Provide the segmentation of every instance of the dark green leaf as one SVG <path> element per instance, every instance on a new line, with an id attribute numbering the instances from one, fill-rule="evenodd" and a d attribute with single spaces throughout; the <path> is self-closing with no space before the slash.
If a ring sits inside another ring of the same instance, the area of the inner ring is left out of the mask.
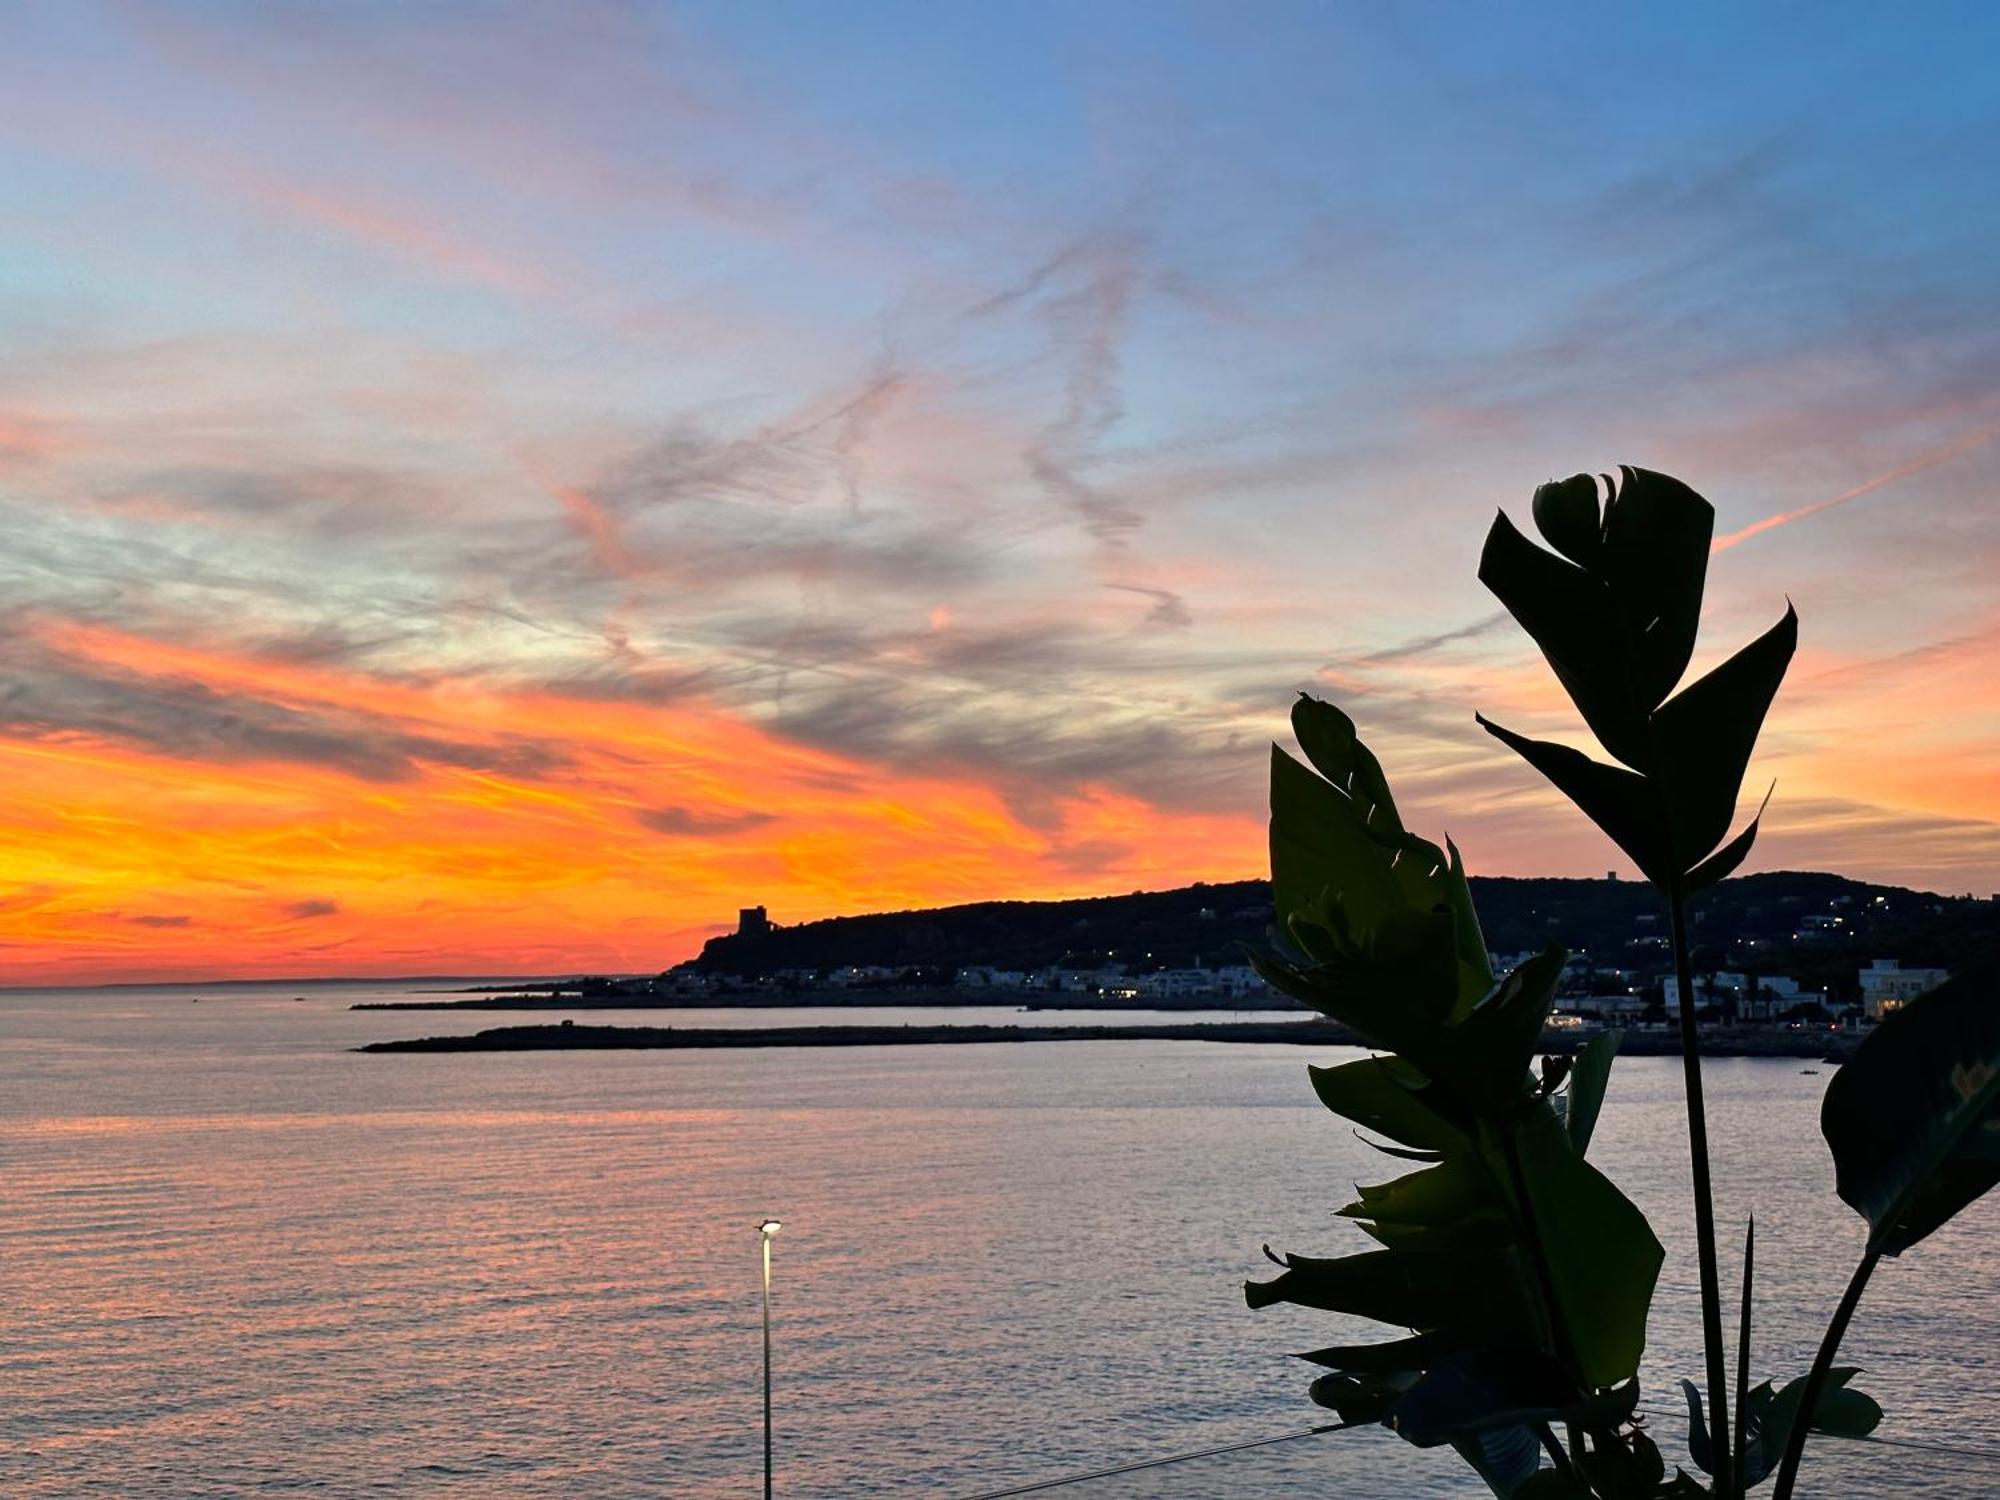
<path id="1" fill-rule="evenodd" d="M 1355 1373 L 1387 1374 L 1420 1370 L 1451 1347 L 1451 1342 L 1433 1333 L 1415 1335 L 1408 1338 L 1365 1345 L 1332 1346 L 1298 1354 L 1293 1357 L 1330 1368 Z"/>
<path id="2" fill-rule="evenodd" d="M 1655 704 L 1638 702 L 1621 648 L 1624 636 L 1605 582 L 1526 540 L 1503 513 L 1496 517 L 1482 553 L 1479 577 L 1537 643 L 1589 726 L 1610 753 L 1630 765 L 1641 765 L 1646 752 L 1645 715 Z"/>
<path id="3" fill-rule="evenodd" d="M 1494 1256 L 1469 1249 L 1451 1252 L 1383 1249 L 1333 1259 L 1287 1256 L 1285 1272 L 1269 1283 L 1246 1282 L 1246 1302 L 1254 1309 L 1285 1302 L 1363 1317 L 1387 1324 L 1421 1331 L 1491 1325 L 1505 1329 L 1507 1308 L 1518 1305 L 1518 1294 L 1505 1282 L 1506 1271 Z"/>
<path id="4" fill-rule="evenodd" d="M 1585 1421 L 1576 1425 L 1593 1434 L 1595 1447 L 1572 1449 L 1571 1458 L 1595 1494 L 1607 1500 L 1650 1500 L 1664 1475 L 1664 1464 L 1655 1445 L 1642 1429 L 1634 1427 L 1613 1433 L 1609 1427 Z"/>
<path id="5" fill-rule="evenodd" d="M 1291 718 L 1294 733 L 1312 766 L 1330 783 L 1353 801 L 1363 826 L 1389 846 L 1405 833 L 1385 776 L 1375 755 L 1359 740 L 1353 721 L 1333 704 L 1302 694 L 1293 707 Z"/>
<path id="6" fill-rule="evenodd" d="M 1783 1389 L 1774 1393 L 1766 1382 L 1746 1405 L 1746 1419 L 1751 1430 L 1745 1456 L 1744 1483 L 1756 1484 L 1779 1465 L 1809 1377 L 1800 1376 L 1787 1383 Z M 1833 1367 L 1819 1396 L 1811 1430 L 1838 1436 L 1865 1437 L 1879 1424 L 1883 1414 L 1878 1403 L 1862 1392 L 1848 1388 L 1848 1383 L 1858 1372 L 1857 1367 Z"/>
<path id="7" fill-rule="evenodd" d="M 1439 1360 L 1398 1400 L 1387 1419 L 1389 1425 L 1415 1446 L 1432 1447 L 1491 1428 L 1542 1423 L 1575 1406 L 1581 1394 L 1559 1364 L 1538 1348 L 1465 1350 Z"/>
<path id="8" fill-rule="evenodd" d="M 1436 1163 L 1444 1160 L 1446 1155 L 1443 1151 L 1396 1147 L 1370 1139 L 1356 1130 L 1356 1138 L 1380 1153 L 1398 1159 L 1426 1163 Z"/>
<path id="9" fill-rule="evenodd" d="M 1361 822 L 1353 800 L 1274 745 L 1271 774 L 1271 846 L 1274 902 L 1281 920 L 1296 914 L 1319 918 L 1330 897 L 1336 897 L 1352 930 L 1371 930 L 1393 910 L 1402 910 L 1383 851 Z"/>
<path id="10" fill-rule="evenodd" d="M 1686 670 L 1696 636 L 1713 525 L 1713 508 L 1702 496 L 1669 475 L 1623 465 L 1616 476 L 1610 476 L 1612 492 L 1604 507 L 1603 542 L 1597 574 L 1604 579 L 1632 642 L 1633 691 L 1643 712 L 1658 706 Z"/>
<path id="11" fill-rule="evenodd" d="M 1813 1424 L 1813 1430 L 1837 1436 L 1852 1438 L 1864 1437 L 1872 1433 L 1882 1420 L 1882 1408 L 1873 1398 L 1860 1391 L 1844 1388 L 1831 1388 L 1822 1393 Z"/>
<path id="12" fill-rule="evenodd" d="M 1456 845 L 1446 838 L 1447 862 L 1443 883 L 1446 891 L 1446 903 L 1452 913 L 1459 960 L 1460 986 L 1459 1002 L 1451 1019 L 1461 1019 L 1492 987 L 1494 980 L 1487 949 L 1473 904 L 1462 860 Z"/>
<path id="13" fill-rule="evenodd" d="M 1437 1076 L 1471 1092 L 1476 1099 L 1490 1106 L 1515 1101 L 1524 1093 L 1526 1076 L 1554 1000 L 1554 991 L 1568 956 L 1564 950 L 1552 946 L 1509 972 L 1489 998 L 1471 1012 L 1462 1023 L 1445 1031 Z"/>
<path id="14" fill-rule="evenodd" d="M 1797 615 L 1789 605 L 1779 624 L 1670 700 L 1652 716 L 1660 754 L 1659 767 L 1672 819 L 1677 872 L 1699 863 L 1727 834 L 1747 764 L 1764 719 L 1797 645 Z"/>
<path id="15" fill-rule="evenodd" d="M 1550 1114 L 1542 1124 L 1522 1130 L 1516 1138 L 1520 1167 L 1560 1316 L 1582 1381 L 1597 1388 L 1620 1385 L 1636 1373 L 1644 1347 L 1646 1319 L 1663 1252 L 1644 1215 L 1601 1172 L 1577 1155 L 1563 1129 Z"/>
<path id="16" fill-rule="evenodd" d="M 1656 883 L 1663 885 L 1680 872 L 1673 868 L 1672 844 L 1663 829 L 1656 799 L 1645 779 L 1638 773 L 1598 762 L 1575 749 L 1550 742 L 1531 740 L 1477 715 L 1477 720 L 1487 731 L 1512 748 L 1562 791 Z"/>
<path id="17" fill-rule="evenodd" d="M 1555 550 L 1588 573 L 1600 568 L 1603 542 L 1603 528 L 1599 477 L 1582 473 L 1565 480 L 1548 482 L 1537 488 L 1532 500 L 1532 513 L 1537 529 Z"/>
<path id="18" fill-rule="evenodd" d="M 1691 895 L 1718 883 L 1729 876 L 1749 854 L 1756 838 L 1763 810 L 1760 805 L 1759 813 L 1743 831 L 1683 877 L 1684 893 Z M 1767 806 L 1770 794 L 1768 790 L 1764 801 Z"/>
<path id="19" fill-rule="evenodd" d="M 1586 1152 L 1600 1111 L 1614 1059 L 1623 1037 L 1622 1030 L 1609 1030 L 1592 1037 L 1578 1049 L 1572 1066 L 1565 1123 L 1573 1148 L 1580 1157 Z"/>
<path id="20" fill-rule="evenodd" d="M 1309 1396 L 1316 1404 L 1332 1409 L 1350 1426 L 1382 1422 L 1399 1399 L 1407 1380 L 1374 1375 L 1354 1375 L 1335 1373 L 1316 1379 L 1309 1388 Z"/>
<path id="21" fill-rule="evenodd" d="M 1442 912 L 1433 917 L 1435 941 L 1379 959 L 1355 953 L 1304 968 L 1294 966 L 1275 953 L 1251 951 L 1251 963 L 1270 985 L 1356 1031 L 1368 1044 L 1404 1055 L 1419 1066 L 1432 1058 L 1441 1023 L 1452 998 L 1451 958 L 1443 925 L 1449 920 Z"/>
<path id="22" fill-rule="evenodd" d="M 1688 1408 L 1689 1421 L 1686 1445 L 1690 1457 L 1703 1472 L 1712 1475 L 1715 1471 L 1715 1454 L 1700 1392 L 1694 1382 L 1684 1379 L 1680 1382 Z"/>
<path id="23" fill-rule="evenodd" d="M 1454 1155 L 1438 1164 L 1379 1185 L 1358 1186 L 1359 1200 L 1336 1211 L 1342 1217 L 1372 1220 L 1376 1225 L 1431 1229 L 1447 1228 L 1483 1216 L 1504 1215 L 1504 1201 L 1499 1198 L 1498 1187 L 1475 1152 L 1468 1151 Z"/>
<path id="24" fill-rule="evenodd" d="M 1870 1245 L 1891 1257 L 1918 1242 L 2000 1181 L 2000 964 L 1988 960 L 1885 1017 L 1831 1081 L 1824 1098 L 1820 1122 L 1835 1162 L 1839 1195 L 1872 1225 Z"/>

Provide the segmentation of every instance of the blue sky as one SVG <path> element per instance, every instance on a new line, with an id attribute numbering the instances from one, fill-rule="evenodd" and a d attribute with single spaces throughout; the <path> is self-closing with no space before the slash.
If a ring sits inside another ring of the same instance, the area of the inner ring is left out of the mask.
<path id="1" fill-rule="evenodd" d="M 1250 6 L 48 5 L 0 17 L 0 493 L 9 683 L 0 739 L 44 759 L 55 746 L 248 775 L 464 774 L 469 752 L 439 750 L 456 702 L 515 702 L 512 772 L 578 798 L 579 816 L 674 889 L 733 859 L 815 909 L 1256 873 L 1263 747 L 1301 687 L 1341 700 L 1376 740 L 1426 826 L 1449 825 L 1478 869 L 1583 873 L 1611 857 L 1472 725 L 1476 706 L 1552 733 L 1572 727 L 1539 666 L 1472 579 L 1486 520 L 1549 476 L 1626 461 L 1676 472 L 1714 499 L 1722 536 L 1712 575 L 1708 653 L 1729 649 L 1797 601 L 1804 643 L 1762 759 L 1781 784 L 1758 858 L 1958 888 L 2000 884 L 1992 567 L 2000 548 L 1995 17 L 1990 8 Z M 592 716 L 608 701 L 684 715 L 899 786 L 941 779 L 1000 810 L 1008 857 L 938 869 L 890 818 L 863 873 L 816 883 L 790 846 L 804 813 L 743 821 L 751 788 L 671 762 L 585 762 Z M 65 881 L 32 880 L 30 949 L 92 926 L 140 876 L 78 859 Z M 246 687 L 244 663 L 338 665 L 340 684 Z M 26 871 L 56 814 L 25 795 L 5 831 Z M 241 876 L 288 910 L 323 901 L 308 870 Z M 579 924 L 608 898 L 595 868 L 565 892 Z M 392 724 L 414 684 L 439 697 L 423 732 Z"/>

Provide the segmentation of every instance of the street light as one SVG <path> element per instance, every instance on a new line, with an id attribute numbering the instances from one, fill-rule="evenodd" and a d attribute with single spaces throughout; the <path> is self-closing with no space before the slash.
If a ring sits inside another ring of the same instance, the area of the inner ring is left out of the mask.
<path id="1" fill-rule="evenodd" d="M 763 1319 L 764 1481 L 765 1500 L 771 1500 L 773 1493 L 771 1364 L 770 1302 L 771 1276 L 771 1239 L 782 1229 L 782 1222 L 774 1218 L 767 1218 L 758 1225 L 762 1258 Z"/>

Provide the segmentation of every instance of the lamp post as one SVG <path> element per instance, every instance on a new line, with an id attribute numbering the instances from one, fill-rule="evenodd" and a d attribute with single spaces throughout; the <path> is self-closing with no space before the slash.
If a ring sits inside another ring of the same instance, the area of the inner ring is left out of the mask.
<path id="1" fill-rule="evenodd" d="M 782 1227 L 781 1221 L 769 1217 L 758 1225 L 762 1258 L 763 1321 L 764 1499 L 771 1500 L 773 1493 L 771 1363 L 770 1302 L 771 1276 L 771 1240 Z"/>

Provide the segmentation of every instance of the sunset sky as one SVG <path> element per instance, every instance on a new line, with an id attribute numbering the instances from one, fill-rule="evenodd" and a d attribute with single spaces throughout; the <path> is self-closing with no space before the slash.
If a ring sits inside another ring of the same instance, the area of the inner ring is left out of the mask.
<path id="1" fill-rule="evenodd" d="M 1486 524 L 1548 477 L 1627 461 L 1679 474 L 1719 507 L 1701 668 L 1798 605 L 1802 645 L 1750 776 L 1778 784 L 1750 869 L 1813 868 L 1955 892 L 2000 890 L 2000 10 L 1808 7 L 1450 9 L 1423 6 L 62 4 L 0 10 L 0 984 L 175 977 L 661 969 L 758 902 L 777 920 L 985 898 L 1096 894 L 1262 874 L 1266 749 L 1300 688 L 1341 702 L 1377 747 L 1416 827 L 1457 838 L 1475 874 L 1632 874 L 1612 847 L 1472 721 L 1479 708 L 1526 732 L 1579 733 L 1548 671 L 1473 578 Z"/>

